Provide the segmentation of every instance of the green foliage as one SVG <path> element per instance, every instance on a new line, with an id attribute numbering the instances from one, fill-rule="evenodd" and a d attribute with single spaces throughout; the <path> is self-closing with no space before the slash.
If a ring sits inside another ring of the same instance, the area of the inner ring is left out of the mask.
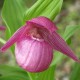
<path id="1" fill-rule="evenodd" d="M 53 67 L 47 68 L 49 69 L 45 71 L 38 74 L 38 80 L 55 80 L 55 70 L 56 66 L 51 66 Z M 37 80 L 37 79 L 36 78 L 36 80 Z"/>
<path id="2" fill-rule="evenodd" d="M 38 0 L 31 8 L 26 11 L 25 15 L 24 19 L 25 17 L 25 21 L 33 18 L 39 16 L 45 16 L 53 20 L 60 11 L 62 6 L 63 0 Z"/>
<path id="3" fill-rule="evenodd" d="M 0 42 L 4 44 L 7 42 L 1 38 L 0 37 Z"/>
<path id="4" fill-rule="evenodd" d="M 19 27 L 23 25 L 23 17 L 25 10 L 25 6 L 23 4 L 22 0 L 5 0 L 4 3 L 2 11 L 2 17 L 8 29 L 6 33 L 8 34 L 7 37 L 10 37 Z"/>
<path id="5" fill-rule="evenodd" d="M 28 79 L 23 77 L 18 75 L 19 74 L 16 75 L 15 73 L 14 75 L 10 75 L 6 76 L 0 78 L 0 80 L 30 80 Z"/>
<path id="6" fill-rule="evenodd" d="M 78 63 L 77 62 L 74 66 L 73 70 L 70 76 L 70 80 L 80 80 L 80 64 Z"/>
<path id="7" fill-rule="evenodd" d="M 75 33 L 75 31 L 80 29 L 80 25 L 75 25 L 73 26 L 69 25 L 71 26 L 67 26 L 63 36 L 64 39 L 67 40 Z"/>
<path id="8" fill-rule="evenodd" d="M 25 71 L 18 67 L 14 67 L 6 65 L 0 65 L 0 80 L 29 80 L 28 76 L 26 72 L 27 71 Z"/>
<path id="9" fill-rule="evenodd" d="M 55 70 L 56 66 L 51 66 L 53 67 L 50 67 L 45 71 L 38 73 L 29 73 L 28 71 L 29 77 L 30 75 L 31 80 L 55 80 Z"/>

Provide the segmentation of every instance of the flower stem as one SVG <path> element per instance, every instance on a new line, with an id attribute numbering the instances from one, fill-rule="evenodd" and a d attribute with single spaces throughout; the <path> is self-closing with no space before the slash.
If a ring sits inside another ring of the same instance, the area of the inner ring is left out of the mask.
<path id="1" fill-rule="evenodd" d="M 33 80 L 30 74 L 28 73 L 30 72 L 27 72 L 30 79 L 31 80 Z"/>
<path id="2" fill-rule="evenodd" d="M 27 72 L 30 79 L 31 80 L 35 80 L 35 74 L 33 73 Z"/>
<path id="3" fill-rule="evenodd" d="M 7 42 L 3 39 L 1 38 L 0 38 L 0 42 L 4 44 Z"/>

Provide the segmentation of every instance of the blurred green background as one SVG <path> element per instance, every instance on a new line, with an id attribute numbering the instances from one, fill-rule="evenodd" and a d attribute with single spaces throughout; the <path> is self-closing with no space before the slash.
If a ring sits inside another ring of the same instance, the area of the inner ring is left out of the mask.
<path id="1" fill-rule="evenodd" d="M 76 25 L 80 24 L 80 0 L 64 0 L 62 8 L 60 14 L 56 17 L 54 21 L 58 27 L 59 31 L 57 31 L 61 34 L 63 34 L 64 30 L 65 30 L 66 26 L 71 25 Z M 57 67 L 55 75 L 56 80 L 69 80 L 69 74 L 70 76 L 73 70 L 74 61 L 70 59 L 67 57 L 65 59 L 60 62 L 62 63 L 57 63 Z M 76 55 L 80 56 L 80 30 L 76 31 L 75 33 L 71 38 L 71 42 L 70 46 L 74 51 L 76 54 Z M 14 58 L 13 55 L 12 55 L 10 50 L 9 49 L 5 52 L 8 54 L 0 54 L 0 64 L 9 64 L 14 66 L 15 64 Z M 0 0 L 0 25 L 4 25 L 4 21 L 3 23 L 1 16 L 1 11 L 4 1 L 5 0 Z M 24 0 L 27 6 L 29 7 L 35 3 L 37 1 L 35 0 L 31 0 L 27 1 L 29 0 Z M 5 34 L 4 32 L 0 32 L 0 37 L 4 38 L 5 40 Z M 4 44 L 0 43 L 0 47 Z"/>

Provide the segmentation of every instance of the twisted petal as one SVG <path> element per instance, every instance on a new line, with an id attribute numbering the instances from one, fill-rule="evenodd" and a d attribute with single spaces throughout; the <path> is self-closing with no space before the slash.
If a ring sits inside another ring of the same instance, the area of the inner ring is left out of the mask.
<path id="1" fill-rule="evenodd" d="M 80 62 L 80 61 L 74 53 L 67 44 L 60 36 L 57 32 L 54 31 L 52 34 L 45 32 L 41 31 L 45 40 L 46 41 L 56 50 L 61 52 L 74 60 L 78 62 Z"/>
<path id="2" fill-rule="evenodd" d="M 20 37 L 23 32 L 26 28 L 26 26 L 22 26 L 24 27 L 19 28 L 13 35 L 6 43 L 0 50 L 1 51 L 3 52 L 4 51 L 15 43 Z"/>
<path id="3" fill-rule="evenodd" d="M 28 38 L 24 38 L 17 42 L 16 44 L 15 51 L 17 63 L 23 68 L 28 71 L 33 72 L 38 72 L 46 70 L 49 66 L 52 60 L 53 56 L 53 50 L 51 46 L 47 43 L 46 42 L 41 40 L 42 41 L 33 40 L 35 39 L 30 38 L 26 37 Z"/>
<path id="4" fill-rule="evenodd" d="M 0 26 L 0 30 L 3 31 L 5 30 L 5 27 L 4 26 Z"/>
<path id="5" fill-rule="evenodd" d="M 27 21 L 27 24 L 31 24 L 37 27 L 45 28 L 51 32 L 53 32 L 57 30 L 57 28 L 53 22 L 49 19 L 45 17 L 41 16 L 40 17 L 34 18 L 31 20 Z"/>
<path id="6" fill-rule="evenodd" d="M 24 26 L 20 28 L 14 33 L 13 36 L 7 41 L 6 44 L 1 48 L 0 51 L 5 51 L 7 48 L 9 48 L 10 46 L 13 45 L 19 38 L 25 34 L 25 32 L 29 31 L 29 28 L 32 28 L 32 27 L 36 26 L 36 27 L 39 27 L 39 28 L 45 28 L 51 32 L 56 31 L 57 29 L 56 26 L 54 25 L 54 23 L 47 18 L 46 17 L 38 17 L 31 20 L 30 21 L 27 21 L 27 24 Z M 26 30 L 28 30 L 26 31 Z M 26 26 L 27 26 L 27 27 Z M 28 29 L 27 28 L 28 28 Z"/>

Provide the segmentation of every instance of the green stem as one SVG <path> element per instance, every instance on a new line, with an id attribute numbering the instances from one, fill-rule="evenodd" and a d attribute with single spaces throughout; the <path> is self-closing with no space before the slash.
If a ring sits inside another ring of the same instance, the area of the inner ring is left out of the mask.
<path id="1" fill-rule="evenodd" d="M 0 42 L 4 44 L 7 42 L 3 39 L 1 38 L 0 38 Z"/>
<path id="2" fill-rule="evenodd" d="M 30 74 L 28 73 L 30 72 L 27 72 L 30 79 L 31 80 L 33 80 Z"/>
<path id="3" fill-rule="evenodd" d="M 28 72 L 27 72 L 30 79 L 31 80 L 35 80 L 35 76 L 36 74 Z"/>

